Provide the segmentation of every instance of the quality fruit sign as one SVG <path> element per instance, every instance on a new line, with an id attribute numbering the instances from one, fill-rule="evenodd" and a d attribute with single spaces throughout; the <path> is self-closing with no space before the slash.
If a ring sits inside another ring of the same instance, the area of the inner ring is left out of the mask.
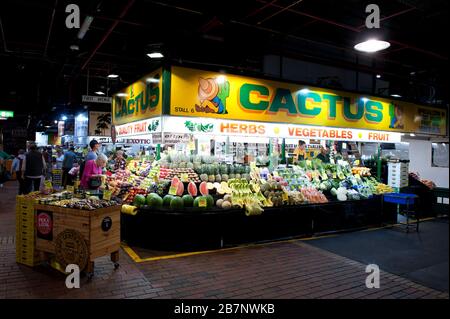
<path id="1" fill-rule="evenodd" d="M 150 118 L 161 114 L 162 110 L 162 103 L 161 99 L 162 89 L 162 69 L 159 68 L 126 88 L 113 96 L 112 107 L 113 124 L 118 125 L 122 124 Z"/>
<path id="2" fill-rule="evenodd" d="M 324 89 L 268 80 L 258 79 L 228 74 L 222 74 L 179 67 L 172 67 L 171 78 L 170 115 L 209 118 L 215 118 L 225 120 L 249 120 L 261 122 L 283 123 L 372 130 L 381 131 L 421 133 L 442 135 L 446 135 L 446 111 L 439 109 L 420 106 L 410 103 L 375 97 L 364 96 L 341 91 L 333 91 Z"/>
<path id="3" fill-rule="evenodd" d="M 117 137 L 127 137 L 132 136 L 145 135 L 157 132 L 161 132 L 161 124 L 160 126 L 161 121 L 159 117 L 157 118 L 134 122 L 127 124 L 115 126 L 116 134 Z"/>
<path id="4" fill-rule="evenodd" d="M 394 143 L 401 142 L 401 133 L 385 131 L 378 131 L 354 129 L 336 128 L 317 126 L 310 126 L 280 123 L 263 123 L 244 121 L 234 121 L 205 118 L 163 116 L 163 124 L 166 130 L 175 133 L 183 133 L 188 134 L 192 132 L 190 128 L 193 122 L 197 127 L 208 127 L 208 131 L 196 131 L 196 134 L 214 135 L 216 136 L 225 135 L 240 136 L 263 137 L 267 138 L 274 137 L 283 138 L 318 139 L 369 142 L 377 142 Z"/>

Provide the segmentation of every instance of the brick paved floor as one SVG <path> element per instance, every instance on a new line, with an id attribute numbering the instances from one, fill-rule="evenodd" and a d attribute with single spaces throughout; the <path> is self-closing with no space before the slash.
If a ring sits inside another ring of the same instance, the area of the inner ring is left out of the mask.
<path id="1" fill-rule="evenodd" d="M 404 278 L 381 271 L 380 289 L 366 289 L 365 284 L 365 265 L 347 258 L 319 249 L 301 241 L 283 242 L 178 258 L 139 263 L 132 261 L 124 251 L 120 251 L 121 267 L 115 271 L 111 262 L 106 258 L 99 258 L 96 262 L 95 276 L 92 282 L 87 282 L 86 278 L 82 278 L 80 289 L 66 289 L 64 275 L 46 267 L 39 267 L 34 269 L 15 263 L 14 224 L 14 185 L 7 183 L 0 194 L 0 298 L 165 298 L 297 298 L 301 299 L 312 298 L 389 298 L 449 298 L 448 294 L 424 287 Z"/>

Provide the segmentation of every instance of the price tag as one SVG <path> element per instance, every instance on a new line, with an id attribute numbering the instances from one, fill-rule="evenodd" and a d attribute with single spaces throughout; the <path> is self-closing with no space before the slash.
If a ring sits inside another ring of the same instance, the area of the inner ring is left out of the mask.
<path id="1" fill-rule="evenodd" d="M 109 201 L 110 199 L 111 201 L 112 192 L 109 190 L 104 190 L 103 193 L 103 200 Z"/>
<path id="2" fill-rule="evenodd" d="M 169 189 L 169 193 L 168 194 L 172 195 L 176 195 L 177 193 L 177 187 L 173 186 L 172 185 Z"/>
<path id="3" fill-rule="evenodd" d="M 289 197 L 288 199 L 288 194 L 285 192 L 283 192 L 282 195 L 282 200 L 284 201 L 288 201 Z"/>
<path id="4" fill-rule="evenodd" d="M 189 178 L 187 173 L 182 173 L 181 176 L 181 181 L 184 182 L 189 182 Z"/>
<path id="5" fill-rule="evenodd" d="M 199 207 L 207 207 L 207 202 L 206 198 L 200 198 L 199 201 Z"/>
<path id="6" fill-rule="evenodd" d="M 67 191 L 73 193 L 74 193 L 74 186 L 68 185 L 67 184 L 66 189 Z"/>

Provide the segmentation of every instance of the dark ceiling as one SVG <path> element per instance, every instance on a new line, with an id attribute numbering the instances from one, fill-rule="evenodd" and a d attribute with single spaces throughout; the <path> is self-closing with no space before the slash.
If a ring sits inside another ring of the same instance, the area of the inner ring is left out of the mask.
<path id="1" fill-rule="evenodd" d="M 81 95 L 99 90 L 114 92 L 154 68 L 158 64 L 146 56 L 149 45 L 163 43 L 167 62 L 199 63 L 243 71 L 249 74 L 261 74 L 264 55 L 274 54 L 367 72 L 381 73 L 409 99 L 424 102 L 423 96 L 432 91 L 435 98 L 448 103 L 447 74 L 448 50 L 443 40 L 436 42 L 436 36 L 444 36 L 448 27 L 448 1 L 386 0 L 376 2 L 381 9 L 383 31 L 392 45 L 388 50 L 373 55 L 370 68 L 358 62 L 357 56 L 363 57 L 352 49 L 357 37 L 364 28 L 366 1 L 350 0 L 242 0 L 238 1 L 126 0 L 99 1 L 93 0 L 1 0 L 0 5 L 0 109 L 13 109 L 18 117 L 31 115 L 33 119 L 56 117 L 63 112 L 76 112 L 81 106 Z M 83 40 L 77 40 L 78 30 L 65 28 L 66 6 L 71 3 L 78 4 L 81 10 L 81 24 L 87 15 L 95 17 Z M 111 72 L 120 74 L 120 79 L 108 80 L 105 76 Z M 74 51 L 68 47 L 77 44 L 80 50 Z"/>

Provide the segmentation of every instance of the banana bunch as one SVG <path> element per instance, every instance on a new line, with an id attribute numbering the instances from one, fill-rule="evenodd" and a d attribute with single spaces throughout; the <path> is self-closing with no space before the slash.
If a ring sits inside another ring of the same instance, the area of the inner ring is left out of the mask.
<path id="1" fill-rule="evenodd" d="M 245 209 L 247 216 L 258 215 L 262 213 L 264 204 L 267 200 L 261 192 L 259 184 L 255 181 L 251 181 L 250 183 L 245 179 L 233 179 L 228 181 L 228 186 L 231 190 L 231 201 L 232 205 L 235 205 Z"/>

